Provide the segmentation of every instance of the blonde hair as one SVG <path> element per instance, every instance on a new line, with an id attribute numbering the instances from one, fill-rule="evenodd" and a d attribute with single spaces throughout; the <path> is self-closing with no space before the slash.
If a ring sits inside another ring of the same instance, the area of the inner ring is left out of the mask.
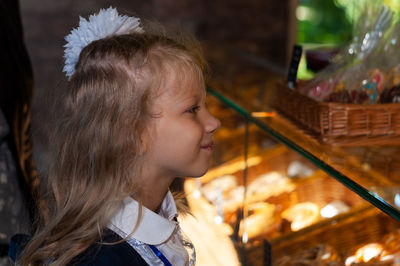
<path id="1" fill-rule="evenodd" d="M 162 35 L 146 34 L 130 34 L 110 37 L 93 42 L 82 50 L 75 72 L 71 78 L 60 113 L 62 114 L 57 120 L 51 142 L 52 160 L 49 167 L 49 196 L 50 218 L 47 224 L 43 225 L 24 250 L 18 264 L 25 265 L 42 265 L 51 262 L 52 265 L 65 265 L 95 242 L 100 241 L 101 233 L 126 196 L 140 194 L 139 182 L 141 170 L 141 136 L 145 132 L 148 121 L 156 115 L 151 112 L 151 104 L 162 86 L 167 72 L 173 69 L 190 66 L 191 72 L 202 79 L 206 66 L 198 44 L 192 39 L 173 40 Z"/>

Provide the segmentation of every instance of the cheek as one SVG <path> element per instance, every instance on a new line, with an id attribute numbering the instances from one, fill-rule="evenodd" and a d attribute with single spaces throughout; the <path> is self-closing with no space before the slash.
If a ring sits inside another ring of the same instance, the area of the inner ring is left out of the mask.
<path id="1" fill-rule="evenodd" d="M 167 127 L 165 125 L 159 134 L 163 134 L 162 131 L 164 131 L 164 141 L 176 146 L 176 147 L 189 148 L 198 148 L 202 140 L 203 131 L 201 125 L 195 121 L 187 121 L 185 120 L 180 122 L 178 121 L 170 121 Z"/>
<path id="2" fill-rule="evenodd" d="M 189 141 L 197 142 L 201 142 L 203 134 L 203 129 L 201 125 L 196 121 L 190 121 L 190 123 L 186 123 L 186 124 L 181 126 L 181 130 L 180 130 L 182 137 L 183 137 Z"/>

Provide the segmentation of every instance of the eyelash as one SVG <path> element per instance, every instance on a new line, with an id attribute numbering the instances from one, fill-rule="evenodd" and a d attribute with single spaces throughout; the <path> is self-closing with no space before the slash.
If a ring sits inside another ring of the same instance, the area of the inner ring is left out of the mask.
<path id="1" fill-rule="evenodd" d="M 198 106 L 194 106 L 187 110 L 188 114 L 189 113 L 195 114 L 200 108 L 200 106 L 196 105 Z"/>

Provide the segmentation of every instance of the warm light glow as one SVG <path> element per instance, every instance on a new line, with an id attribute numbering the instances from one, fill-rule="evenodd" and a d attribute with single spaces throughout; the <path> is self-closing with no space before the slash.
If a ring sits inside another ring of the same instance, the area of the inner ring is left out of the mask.
<path id="1" fill-rule="evenodd" d="M 383 249 L 382 245 L 381 245 L 377 243 L 370 243 L 357 250 L 355 256 L 358 262 L 367 262 L 376 257 L 379 256 Z"/>
<path id="2" fill-rule="evenodd" d="M 379 250 L 374 248 L 371 248 L 367 249 L 364 253 L 364 261 L 367 262 L 371 260 L 373 258 L 379 255 L 381 251 L 382 250 Z"/>
<path id="3" fill-rule="evenodd" d="M 323 254 L 321 258 L 322 260 L 326 260 L 330 258 L 332 255 L 330 252 L 326 252 L 328 253 Z"/>
<path id="4" fill-rule="evenodd" d="M 343 202 L 338 200 L 337 200 L 330 203 L 321 209 L 320 214 L 322 217 L 326 218 L 330 218 L 342 213 L 346 212 L 350 210 L 350 207 Z"/>
<path id="5" fill-rule="evenodd" d="M 349 266 L 356 262 L 355 256 L 352 256 L 348 257 L 345 261 L 345 265 L 348 266 Z"/>
<path id="6" fill-rule="evenodd" d="M 325 206 L 325 207 L 321 209 L 320 213 L 322 217 L 326 218 L 330 218 L 336 216 L 339 212 L 335 207 L 331 205 L 329 205 Z"/>
<path id="7" fill-rule="evenodd" d="M 266 117 L 273 117 L 275 116 L 275 112 L 252 112 L 251 115 L 253 117 L 265 118 Z"/>

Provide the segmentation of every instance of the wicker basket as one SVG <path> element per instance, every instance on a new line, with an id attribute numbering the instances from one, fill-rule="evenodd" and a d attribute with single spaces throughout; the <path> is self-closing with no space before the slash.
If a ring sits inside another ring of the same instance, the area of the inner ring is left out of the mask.
<path id="1" fill-rule="evenodd" d="M 314 135 L 320 140 L 325 143 L 339 145 L 366 145 L 387 144 L 400 143 L 400 104 L 393 103 L 389 104 L 376 104 L 372 105 L 352 104 L 346 104 L 319 102 L 288 88 L 280 83 L 277 89 L 275 98 L 273 102 L 274 108 Z"/>

